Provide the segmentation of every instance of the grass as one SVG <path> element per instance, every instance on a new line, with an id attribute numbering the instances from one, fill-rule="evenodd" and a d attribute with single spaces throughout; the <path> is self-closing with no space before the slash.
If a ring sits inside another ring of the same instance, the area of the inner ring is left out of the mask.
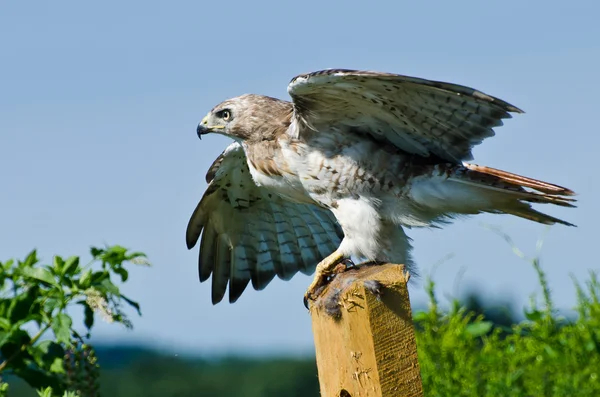
<path id="1" fill-rule="evenodd" d="M 452 396 L 520 396 L 600 396 L 600 283 L 596 272 L 590 272 L 590 277 L 583 285 L 574 279 L 577 293 L 577 319 L 569 321 L 558 315 L 554 307 L 550 289 L 538 256 L 530 259 L 515 247 L 507 236 L 503 236 L 512 246 L 516 254 L 531 263 L 537 274 L 542 290 L 542 304 L 538 305 L 533 297 L 525 313 L 525 321 L 511 326 L 498 326 L 469 311 L 456 300 L 445 314 L 440 310 L 435 293 L 435 283 L 429 279 L 426 287 L 429 295 L 429 309 L 415 313 L 416 333 L 425 397 Z"/>

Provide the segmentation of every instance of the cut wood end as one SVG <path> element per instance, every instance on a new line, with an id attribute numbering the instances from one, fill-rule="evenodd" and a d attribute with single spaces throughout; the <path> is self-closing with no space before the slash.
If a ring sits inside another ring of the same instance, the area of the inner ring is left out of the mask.
<path id="1" fill-rule="evenodd" d="M 386 287 L 407 283 L 410 277 L 409 273 L 405 270 L 405 266 L 400 264 L 362 264 L 355 268 L 351 268 L 337 274 L 323 289 L 316 300 L 311 303 L 310 307 L 311 311 L 314 309 L 325 312 L 330 316 L 336 319 L 341 318 L 344 305 L 342 301 L 342 297 L 352 290 L 354 290 L 361 286 L 367 291 L 378 297 L 382 295 Z"/>

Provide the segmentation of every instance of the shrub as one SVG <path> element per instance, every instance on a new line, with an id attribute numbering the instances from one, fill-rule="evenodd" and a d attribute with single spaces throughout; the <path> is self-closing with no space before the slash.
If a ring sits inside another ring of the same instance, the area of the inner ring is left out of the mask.
<path id="1" fill-rule="evenodd" d="M 121 246 L 112 246 L 104 249 L 91 247 L 92 262 L 81 266 L 79 257 L 75 256 L 64 259 L 59 256 L 54 256 L 52 264 L 41 265 L 35 250 L 22 261 L 9 260 L 0 264 L 0 377 L 0 397 L 7 394 L 8 384 L 1 382 L 2 377 L 14 376 L 21 378 L 34 388 L 41 389 L 40 395 L 62 394 L 68 390 L 79 391 L 91 396 L 97 392 L 98 386 L 96 381 L 98 374 L 94 351 L 84 340 L 90 336 L 96 314 L 101 315 L 106 321 L 120 323 L 131 328 L 131 324 L 122 309 L 123 302 L 139 310 L 139 304 L 124 296 L 112 281 L 117 275 L 122 283 L 128 279 L 128 273 L 124 266 L 125 262 L 145 263 L 145 255 L 137 252 L 131 253 Z M 84 311 L 84 334 L 76 329 L 67 310 L 78 304 Z"/>

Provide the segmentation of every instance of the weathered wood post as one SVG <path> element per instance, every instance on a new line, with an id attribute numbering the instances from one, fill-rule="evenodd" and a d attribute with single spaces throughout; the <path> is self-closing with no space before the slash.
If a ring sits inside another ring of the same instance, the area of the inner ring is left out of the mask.
<path id="1" fill-rule="evenodd" d="M 378 266 L 365 266 L 358 269 L 352 269 L 337 275 L 321 295 L 310 307 L 321 393 L 321 397 L 423 397 L 422 388 L 410 303 L 407 288 L 408 274 L 401 265 L 386 264 Z"/>

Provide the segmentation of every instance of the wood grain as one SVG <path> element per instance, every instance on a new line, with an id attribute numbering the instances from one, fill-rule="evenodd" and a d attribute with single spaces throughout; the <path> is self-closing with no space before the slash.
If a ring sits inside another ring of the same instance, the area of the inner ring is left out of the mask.
<path id="1" fill-rule="evenodd" d="M 322 397 L 400 397 L 419 397 L 423 396 L 410 304 L 406 283 L 409 277 L 402 265 L 387 264 L 375 266 L 366 266 L 338 274 L 321 295 L 311 306 L 311 312 L 321 393 Z"/>

